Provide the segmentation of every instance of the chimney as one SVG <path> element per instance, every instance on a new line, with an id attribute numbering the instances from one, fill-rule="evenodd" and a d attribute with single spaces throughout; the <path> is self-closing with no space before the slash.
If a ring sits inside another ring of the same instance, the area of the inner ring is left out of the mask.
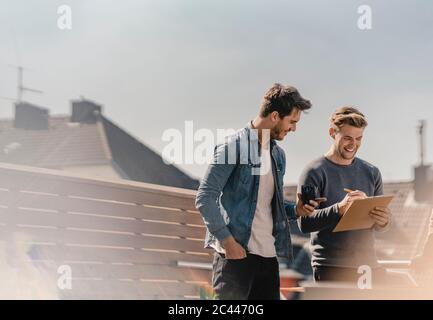
<path id="1" fill-rule="evenodd" d="M 49 126 L 49 110 L 45 108 L 39 107 L 29 103 L 25 102 L 16 102 L 15 105 L 15 119 L 14 124 L 15 128 L 25 129 L 30 130 L 48 130 Z"/>
<path id="2" fill-rule="evenodd" d="M 420 124 L 418 128 L 418 132 L 420 141 L 420 166 L 415 167 L 414 171 L 415 177 L 414 185 L 415 193 L 415 200 L 419 202 L 425 202 L 433 204 L 433 169 L 431 165 L 425 165 L 425 133 L 426 121 L 420 121 Z"/>
<path id="3" fill-rule="evenodd" d="M 82 123 L 93 124 L 97 122 L 102 111 L 102 106 L 90 101 L 82 99 L 83 100 L 79 100 L 71 101 L 72 107 L 70 122 L 75 122 Z"/>

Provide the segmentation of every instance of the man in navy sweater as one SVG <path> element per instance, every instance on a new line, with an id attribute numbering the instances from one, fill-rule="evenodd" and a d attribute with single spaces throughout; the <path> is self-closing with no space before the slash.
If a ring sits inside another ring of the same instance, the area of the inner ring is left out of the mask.
<path id="1" fill-rule="evenodd" d="M 372 282 L 382 277 L 385 271 L 379 267 L 375 253 L 374 242 L 374 232 L 383 232 L 388 228 L 391 214 L 389 208 L 379 207 L 369 213 L 375 222 L 373 229 L 338 232 L 333 232 L 341 217 L 346 212 L 353 201 L 372 196 L 378 196 L 383 194 L 383 186 L 381 174 L 378 168 L 356 156 L 361 144 L 367 121 L 364 115 L 356 108 L 348 107 L 342 107 L 335 111 L 330 120 L 329 134 L 333 141 L 332 146 L 326 154 L 308 165 L 301 176 L 298 188 L 300 192 L 302 185 L 317 187 L 321 197 L 327 198 L 312 215 L 302 217 L 297 221 L 302 232 L 311 234 L 312 264 L 315 281 L 340 281 L 356 283 L 361 275 L 357 272 L 361 266 L 368 266 L 372 271 Z M 347 193 L 347 189 L 355 191 Z"/>

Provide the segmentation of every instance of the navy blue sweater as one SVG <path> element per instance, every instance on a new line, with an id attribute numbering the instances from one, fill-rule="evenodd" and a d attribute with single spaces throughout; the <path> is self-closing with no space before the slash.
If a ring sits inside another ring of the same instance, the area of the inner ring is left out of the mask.
<path id="1" fill-rule="evenodd" d="M 326 157 L 321 157 L 308 165 L 304 170 L 299 180 L 298 193 L 303 185 L 317 186 L 321 197 L 326 197 L 327 201 L 322 203 L 312 216 L 299 218 L 298 223 L 301 231 L 305 233 L 311 233 L 312 266 L 324 266 L 357 267 L 361 265 L 377 266 L 374 244 L 374 229 L 338 232 L 332 232 L 340 219 L 337 203 L 344 199 L 346 193 L 343 188 L 362 191 L 369 196 L 383 195 L 383 185 L 380 171 L 374 166 L 356 157 L 351 165 L 339 165 L 330 161 Z"/>

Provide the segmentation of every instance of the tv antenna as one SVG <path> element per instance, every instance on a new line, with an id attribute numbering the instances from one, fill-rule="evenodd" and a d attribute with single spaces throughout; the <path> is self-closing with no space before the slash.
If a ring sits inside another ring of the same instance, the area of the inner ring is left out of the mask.
<path id="1" fill-rule="evenodd" d="M 22 101 L 23 95 L 26 92 L 40 93 L 42 95 L 43 91 L 36 89 L 31 88 L 24 86 L 23 80 L 23 76 L 24 70 L 30 70 L 20 65 L 17 66 L 13 65 L 9 65 L 12 67 L 16 68 L 18 73 L 17 80 L 17 95 L 16 102 L 18 103 Z"/>
<path id="2" fill-rule="evenodd" d="M 15 103 L 19 103 L 22 101 L 23 95 L 26 92 L 43 93 L 43 91 L 31 88 L 24 86 L 23 80 L 23 76 L 24 70 L 30 70 L 28 69 L 23 67 L 21 63 L 21 58 L 17 41 L 14 30 L 11 30 L 15 52 L 17 65 L 9 65 L 9 66 L 17 69 L 17 96 L 14 100 L 14 98 L 6 97 L 0 97 L 0 99 L 11 100 L 17 102 Z"/>
<path id="3" fill-rule="evenodd" d="M 420 120 L 419 123 L 418 130 L 420 145 L 420 163 L 422 167 L 424 165 L 425 153 L 426 152 L 425 147 L 425 133 L 426 121 L 424 120 Z"/>

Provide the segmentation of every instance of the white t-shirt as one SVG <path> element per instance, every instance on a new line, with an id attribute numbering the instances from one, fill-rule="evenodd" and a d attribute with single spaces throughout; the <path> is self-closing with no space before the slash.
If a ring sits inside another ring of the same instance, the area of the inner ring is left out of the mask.
<path id="1" fill-rule="evenodd" d="M 267 145 L 263 144 L 261 151 L 261 159 L 260 176 L 257 205 L 253 221 L 251 236 L 248 245 L 248 249 L 250 253 L 259 255 L 263 257 L 276 257 L 275 239 L 272 234 L 273 230 L 272 203 L 275 189 L 273 173 L 272 172 L 272 161 L 268 143 Z"/>
<path id="2" fill-rule="evenodd" d="M 249 252 L 264 257 L 276 257 L 275 240 L 272 234 L 273 230 L 272 204 L 275 188 L 272 170 L 272 161 L 269 148 L 269 143 L 262 145 L 261 154 L 261 158 L 260 177 L 257 204 L 252 226 L 251 236 L 248 245 Z M 217 240 L 213 247 L 217 252 L 225 254 L 225 250 Z"/>

